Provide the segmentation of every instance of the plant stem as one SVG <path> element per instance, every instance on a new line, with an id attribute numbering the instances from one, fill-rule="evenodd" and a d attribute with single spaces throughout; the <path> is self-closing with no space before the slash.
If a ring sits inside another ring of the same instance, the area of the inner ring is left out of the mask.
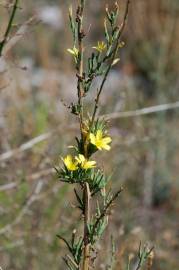
<path id="1" fill-rule="evenodd" d="M 77 10 L 76 19 L 78 26 L 78 48 L 79 52 L 77 66 L 77 76 L 78 80 L 77 84 L 78 98 L 78 105 L 80 109 L 79 117 L 81 136 L 85 158 L 86 157 L 88 156 L 87 150 L 85 146 L 85 139 L 83 133 L 83 103 L 82 99 L 84 94 L 83 91 L 83 39 L 85 35 L 84 36 L 83 27 L 83 15 L 85 3 L 85 0 L 80 0 L 79 3 Z M 88 225 L 90 221 L 90 193 L 89 184 L 85 182 L 83 190 L 84 210 L 84 249 L 82 267 L 83 270 L 89 270 L 90 252 L 90 245 L 88 237 Z"/>
<path id="2" fill-rule="evenodd" d="M 77 71 L 77 76 L 78 80 L 77 85 L 78 101 L 79 111 L 80 109 L 79 116 L 80 127 L 81 133 L 81 138 L 83 142 L 83 131 L 82 133 L 83 125 L 83 104 L 82 100 L 83 94 L 83 83 L 82 85 L 83 79 L 83 40 L 84 36 L 83 29 L 83 18 L 84 6 L 84 2 L 85 1 L 81 0 L 78 6 L 76 15 L 76 19 L 78 27 L 78 34 L 77 32 L 78 38 L 78 54 Z"/>
<path id="3" fill-rule="evenodd" d="M 118 31 L 118 35 L 116 40 L 116 44 L 114 48 L 113 53 L 110 64 L 109 65 L 104 75 L 102 82 L 98 91 L 97 92 L 97 96 L 96 96 L 94 109 L 91 122 L 91 126 L 92 126 L 95 119 L 96 114 L 98 107 L 99 99 L 105 83 L 109 73 L 112 67 L 113 61 L 114 61 L 118 50 L 119 42 L 121 36 L 123 32 L 124 28 L 125 27 L 128 14 L 129 8 L 130 0 L 127 0 L 127 2 L 123 19 L 122 23 Z"/>
<path id="4" fill-rule="evenodd" d="M 4 35 L 3 39 L 0 43 L 0 57 L 2 56 L 2 52 L 5 44 L 7 40 L 9 34 L 12 27 L 13 21 L 16 13 L 17 7 L 18 9 L 18 4 L 19 0 L 15 0 L 12 11 L 7 27 L 7 28 Z"/>
<path id="5" fill-rule="evenodd" d="M 85 205 L 84 222 L 84 249 L 83 266 L 82 270 L 87 270 L 89 269 L 90 253 L 90 245 L 88 237 L 88 225 L 90 221 L 90 193 L 89 184 L 87 183 L 85 183 L 84 190 L 84 201 Z"/>
<path id="6" fill-rule="evenodd" d="M 93 229 L 93 233 L 91 234 L 95 234 L 95 231 L 99 223 L 106 215 L 108 210 L 113 203 L 118 197 L 123 190 L 122 186 L 119 191 L 116 192 L 116 194 L 114 194 L 105 207 L 102 213 L 101 214 L 97 219 L 95 223 Z"/>

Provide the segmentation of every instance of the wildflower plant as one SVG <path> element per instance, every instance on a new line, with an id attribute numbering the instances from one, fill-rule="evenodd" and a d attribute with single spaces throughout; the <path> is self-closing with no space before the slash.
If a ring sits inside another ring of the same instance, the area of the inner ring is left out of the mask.
<path id="1" fill-rule="evenodd" d="M 69 254 L 63 258 L 69 270 L 88 270 L 94 267 L 94 259 L 91 254 L 96 252 L 96 246 L 108 224 L 108 220 L 109 210 L 122 191 L 122 187 L 114 193 L 108 188 L 109 177 L 106 176 L 103 170 L 99 168 L 93 156 L 98 151 L 109 151 L 111 148 L 112 139 L 108 133 L 106 121 L 97 115 L 100 97 L 109 73 L 111 69 L 119 60 L 119 53 L 124 44 L 121 40 L 121 36 L 125 26 L 127 18 L 130 0 L 127 0 L 123 19 L 120 25 L 118 25 L 119 7 L 116 1 L 113 10 L 109 10 L 106 6 L 106 16 L 104 22 L 104 39 L 97 42 L 96 46 L 91 46 L 92 51 L 90 55 L 86 58 L 87 52 L 84 46 L 84 40 L 86 36 L 83 26 L 83 22 L 86 0 L 79 0 L 75 14 L 74 16 L 72 7 L 69 8 L 69 17 L 70 25 L 73 37 L 73 43 L 72 48 L 67 49 L 73 58 L 76 69 L 77 85 L 77 103 L 74 103 L 69 107 L 72 114 L 76 115 L 79 122 L 80 136 L 76 138 L 76 144 L 72 147 L 72 151 L 66 157 L 62 157 L 61 167 L 56 168 L 58 178 L 63 182 L 76 185 L 74 190 L 77 206 L 80 210 L 84 226 L 83 235 L 77 236 L 76 230 L 72 232 L 70 241 L 66 239 L 61 235 L 57 236 L 64 241 L 68 249 Z M 98 76 L 101 81 L 100 85 L 97 91 L 92 112 L 86 111 L 85 100 L 86 96 L 90 94 L 93 82 Z"/>
<path id="2" fill-rule="evenodd" d="M 76 184 L 78 188 L 74 189 L 76 199 L 83 218 L 84 227 L 83 236 L 79 237 L 76 236 L 76 231 L 72 233 L 71 241 L 66 240 L 60 235 L 57 236 L 66 243 L 70 254 L 64 258 L 68 269 L 73 270 L 81 269 L 88 270 L 92 265 L 92 253 L 96 249 L 96 245 L 103 233 L 108 223 L 108 216 L 109 210 L 113 203 L 118 197 L 122 190 L 122 188 L 114 194 L 109 190 L 107 192 L 107 184 L 110 178 L 105 175 L 104 171 L 99 168 L 96 161 L 92 157 L 95 152 L 105 150 L 110 151 L 112 139 L 108 134 L 107 127 L 105 120 L 101 120 L 97 115 L 98 106 L 100 97 L 109 73 L 113 65 L 118 62 L 117 56 L 122 46 L 120 39 L 125 25 L 128 13 L 129 0 L 127 2 L 124 17 L 121 25 L 118 26 L 119 5 L 115 3 L 114 10 L 110 11 L 106 6 L 106 17 L 104 23 L 104 41 L 98 41 L 96 46 L 92 46 L 92 52 L 86 62 L 84 55 L 86 52 L 84 46 L 84 40 L 86 34 L 83 28 L 83 21 L 85 5 L 86 0 L 80 0 L 78 4 L 75 17 L 71 6 L 69 10 L 69 15 L 70 25 L 73 36 L 73 47 L 66 50 L 72 55 L 76 67 L 77 85 L 77 90 L 78 102 L 71 105 L 70 108 L 72 114 L 76 115 L 79 121 L 80 133 L 80 137 L 76 137 L 76 144 L 73 148 L 74 154 L 69 153 L 66 157 L 62 158 L 62 168 L 56 168 L 58 177 L 61 181 L 71 184 Z M 90 92 L 94 79 L 100 76 L 101 80 L 100 86 L 97 90 L 93 111 L 91 113 L 85 111 L 85 98 Z M 96 208 L 92 214 L 91 203 L 96 204 Z"/>

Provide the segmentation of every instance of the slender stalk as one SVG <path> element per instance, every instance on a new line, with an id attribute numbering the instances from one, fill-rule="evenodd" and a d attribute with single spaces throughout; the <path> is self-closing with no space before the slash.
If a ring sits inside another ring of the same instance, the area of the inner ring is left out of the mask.
<path id="1" fill-rule="evenodd" d="M 78 48 L 79 52 L 78 53 L 77 72 L 77 76 L 78 80 L 77 84 L 78 98 L 78 105 L 80 110 L 79 117 L 80 126 L 81 134 L 81 138 L 84 150 L 84 156 L 87 157 L 88 155 L 87 150 L 85 146 L 85 139 L 83 135 L 83 101 L 82 99 L 84 95 L 83 84 L 83 39 L 85 35 L 83 29 L 83 17 L 85 2 L 85 0 L 80 0 L 79 3 L 77 10 L 76 19 L 78 26 Z M 82 268 L 84 270 L 88 270 L 89 268 L 90 252 L 90 245 L 88 237 L 88 225 L 90 221 L 90 193 L 89 184 L 85 183 L 83 190 L 84 210 L 84 250 Z"/>
<path id="2" fill-rule="evenodd" d="M 7 28 L 4 35 L 3 39 L 0 43 L 0 56 L 1 58 L 2 54 L 3 49 L 8 37 L 12 27 L 13 22 L 18 6 L 18 4 L 19 0 L 15 0 L 12 11 L 7 27 Z"/>
<path id="3" fill-rule="evenodd" d="M 125 11 L 123 20 L 118 32 L 118 37 L 117 35 L 116 43 L 114 48 L 113 53 L 110 64 L 109 65 L 104 75 L 102 82 L 98 91 L 97 92 L 97 96 L 96 96 L 94 109 L 91 122 L 91 127 L 95 119 L 96 114 L 98 107 L 98 105 L 100 97 L 102 91 L 107 78 L 110 71 L 112 67 L 112 65 L 118 51 L 119 41 L 125 27 L 129 10 L 129 8 L 130 0 L 127 0 L 126 8 Z"/>
<path id="4" fill-rule="evenodd" d="M 77 76 L 78 80 L 77 85 L 78 101 L 79 111 L 80 109 L 79 116 L 80 127 L 81 133 L 81 138 L 83 142 L 83 131 L 82 133 L 83 125 L 83 103 L 82 99 L 83 95 L 83 84 L 82 86 L 83 78 L 83 40 L 84 36 L 83 27 L 83 20 L 84 4 L 85 4 L 84 0 L 81 0 L 79 3 L 77 10 L 76 17 L 76 19 L 78 27 L 77 29 L 78 31 L 77 36 L 78 34 L 78 59 L 76 68 L 77 70 Z"/>
<path id="5" fill-rule="evenodd" d="M 93 234 L 95 234 L 95 231 L 99 223 L 106 215 L 108 210 L 113 203 L 118 197 L 123 190 L 122 186 L 119 191 L 114 194 L 113 196 L 107 204 L 100 216 L 98 217 L 94 225 L 93 230 Z"/>
<path id="6" fill-rule="evenodd" d="M 88 237 L 88 225 L 90 221 L 90 193 L 89 184 L 87 183 L 85 183 L 84 192 L 85 211 L 84 218 L 84 249 L 83 266 L 82 270 L 87 270 L 89 269 L 90 255 L 90 245 Z"/>

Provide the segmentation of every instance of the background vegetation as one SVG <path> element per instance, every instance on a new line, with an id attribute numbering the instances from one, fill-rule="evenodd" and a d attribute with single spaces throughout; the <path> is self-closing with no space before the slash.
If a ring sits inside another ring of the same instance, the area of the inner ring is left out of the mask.
<path id="1" fill-rule="evenodd" d="M 13 30 L 12 37 L 17 38 L 16 30 L 25 26 L 25 33 L 0 62 L 0 266 L 4 269 L 16 270 L 27 269 L 65 269 L 61 257 L 66 247 L 55 237 L 58 233 L 66 235 L 78 224 L 72 223 L 79 213 L 72 208 L 74 199 L 70 188 L 56 181 L 52 167 L 59 162 L 59 155 L 62 155 L 78 128 L 74 117 L 68 115 L 66 105 L 75 99 L 73 64 L 66 50 L 71 44 L 71 35 L 68 25 L 67 9 L 71 1 L 21 1 Z M 178 74 L 179 68 L 179 24 L 178 20 L 179 4 L 177 0 L 169 1 L 163 0 L 153 1 L 136 0 L 132 2 L 126 30 L 123 39 L 126 44 L 121 53 L 121 60 L 115 67 L 111 73 L 101 100 L 101 115 L 109 114 L 110 135 L 114 138 L 110 158 L 106 153 L 97 157 L 104 162 L 106 172 L 113 175 L 113 186 L 117 189 L 122 184 L 125 189 L 114 209 L 107 235 L 101 243 L 99 269 L 106 269 L 107 259 L 111 249 L 110 240 L 112 232 L 116 243 L 118 254 L 118 269 L 122 269 L 128 255 L 137 252 L 139 243 L 148 241 L 155 246 L 155 255 L 153 269 L 162 270 L 178 270 L 179 235 L 178 231 L 179 223 L 179 160 L 178 156 L 179 142 L 178 130 L 179 126 L 178 92 L 179 88 Z M 103 39 L 100 33 L 103 26 L 104 9 L 106 1 L 93 0 L 89 2 L 86 28 L 90 31 L 86 46 L 94 46 L 98 40 Z M 140 111 L 141 108 L 174 102 L 175 109 L 145 114 L 146 110 Z M 8 15 L 7 9 L 0 5 L 0 32 L 2 37 L 7 23 Z M 123 1 L 121 1 L 121 15 L 123 10 Z M 127 114 L 122 114 L 123 111 L 133 111 Z M 89 107 L 91 102 L 89 97 Z"/>

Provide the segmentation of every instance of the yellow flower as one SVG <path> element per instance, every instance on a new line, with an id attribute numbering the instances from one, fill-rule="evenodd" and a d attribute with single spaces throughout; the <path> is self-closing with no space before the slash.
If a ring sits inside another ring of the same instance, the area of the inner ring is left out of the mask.
<path id="1" fill-rule="evenodd" d="M 86 169 L 94 168 L 96 164 L 96 161 L 89 161 L 84 157 L 85 156 L 81 154 L 80 153 L 78 157 L 75 157 L 78 163 L 80 164 L 81 168 Z"/>
<path id="2" fill-rule="evenodd" d="M 75 46 L 71 49 L 67 49 L 68 52 L 74 56 L 76 63 L 77 61 L 77 60 L 79 53 L 79 51 Z"/>
<path id="3" fill-rule="evenodd" d="M 103 135 L 102 130 L 98 130 L 96 134 L 97 135 L 95 135 L 91 133 L 90 134 L 90 140 L 91 144 L 95 145 L 99 150 L 105 149 L 106 150 L 110 150 L 110 148 L 111 148 L 109 144 L 112 140 L 110 137 L 103 137 Z"/>
<path id="4" fill-rule="evenodd" d="M 105 45 L 104 41 L 100 41 L 102 42 L 98 41 L 97 46 L 92 48 L 96 49 L 98 52 L 102 53 L 106 48 L 106 43 Z"/>
<path id="5" fill-rule="evenodd" d="M 68 170 L 73 171 L 77 170 L 78 168 L 78 162 L 76 160 L 75 161 L 71 155 L 67 155 L 64 159 L 62 159 L 64 163 Z"/>

